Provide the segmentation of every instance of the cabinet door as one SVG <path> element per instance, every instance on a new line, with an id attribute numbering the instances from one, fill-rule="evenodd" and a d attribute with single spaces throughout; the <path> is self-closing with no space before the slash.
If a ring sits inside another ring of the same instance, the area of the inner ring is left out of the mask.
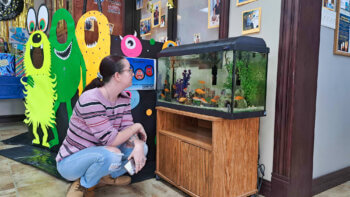
<path id="1" fill-rule="evenodd" d="M 212 167 L 212 155 L 210 151 L 203 149 L 185 142 L 181 142 L 180 146 L 181 150 L 180 157 L 181 157 L 180 164 L 181 166 L 179 178 L 179 185 L 187 190 L 188 190 L 196 195 L 201 196 L 211 196 Z"/>
<path id="2" fill-rule="evenodd" d="M 179 151 L 180 141 L 177 139 L 161 133 L 158 134 L 159 137 L 157 141 L 159 145 L 158 151 L 159 157 L 157 162 L 158 162 L 159 167 L 158 171 L 176 184 L 178 184 L 179 161 Z"/>

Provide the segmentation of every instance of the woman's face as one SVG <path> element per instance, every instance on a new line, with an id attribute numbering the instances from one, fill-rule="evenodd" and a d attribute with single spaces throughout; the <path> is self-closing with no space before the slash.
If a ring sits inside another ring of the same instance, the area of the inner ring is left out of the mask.
<path id="1" fill-rule="evenodd" d="M 128 87 L 132 85 L 132 79 L 134 75 L 133 71 L 130 67 L 130 65 L 128 61 L 129 60 L 124 59 L 123 61 L 122 59 L 124 67 L 121 71 L 120 74 L 121 78 L 121 82 L 127 86 L 125 87 Z"/>

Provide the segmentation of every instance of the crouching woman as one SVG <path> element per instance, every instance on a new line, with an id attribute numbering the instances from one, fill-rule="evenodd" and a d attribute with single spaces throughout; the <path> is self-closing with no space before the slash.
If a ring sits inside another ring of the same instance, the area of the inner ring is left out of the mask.
<path id="1" fill-rule="evenodd" d="M 67 134 L 60 148 L 56 158 L 58 171 L 66 180 L 75 181 L 68 190 L 67 196 L 83 196 L 87 193 L 92 193 L 93 187 L 105 185 L 128 185 L 132 179 L 128 176 L 121 176 L 126 173 L 124 166 L 128 160 L 133 159 L 135 163 L 135 170 L 137 174 L 145 165 L 146 161 L 146 156 L 148 149 L 146 143 L 147 136 L 143 126 L 139 123 L 134 123 L 131 113 L 130 96 L 123 90 L 132 84 L 133 73 L 127 60 L 120 56 L 112 55 L 106 57 L 101 61 L 99 77 L 95 79 L 87 86 L 77 102 L 70 120 Z"/>

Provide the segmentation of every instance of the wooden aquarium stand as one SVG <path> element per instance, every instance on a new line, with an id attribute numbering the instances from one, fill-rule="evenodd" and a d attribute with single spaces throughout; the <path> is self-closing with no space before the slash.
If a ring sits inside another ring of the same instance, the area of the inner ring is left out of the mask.
<path id="1" fill-rule="evenodd" d="M 259 118 L 239 119 L 231 120 L 188 112 L 162 107 L 156 107 L 157 111 L 157 153 L 156 174 L 163 179 L 167 181 L 188 194 L 192 196 L 214 196 L 223 197 L 248 196 L 257 192 L 257 174 L 258 152 L 258 138 Z"/>

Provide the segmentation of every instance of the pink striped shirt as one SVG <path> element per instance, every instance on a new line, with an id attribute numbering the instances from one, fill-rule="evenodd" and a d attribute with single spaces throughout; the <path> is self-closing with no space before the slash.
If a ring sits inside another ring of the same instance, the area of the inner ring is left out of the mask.
<path id="1" fill-rule="evenodd" d="M 133 124 L 133 119 L 131 113 L 130 99 L 129 95 L 124 92 L 120 94 L 115 104 L 113 104 L 104 97 L 99 89 L 95 88 L 84 92 L 79 98 L 74 108 L 69 124 L 66 137 L 63 142 L 56 157 L 57 162 L 70 155 L 83 149 L 93 146 L 102 146 L 109 145 L 112 143 L 119 131 Z"/>

